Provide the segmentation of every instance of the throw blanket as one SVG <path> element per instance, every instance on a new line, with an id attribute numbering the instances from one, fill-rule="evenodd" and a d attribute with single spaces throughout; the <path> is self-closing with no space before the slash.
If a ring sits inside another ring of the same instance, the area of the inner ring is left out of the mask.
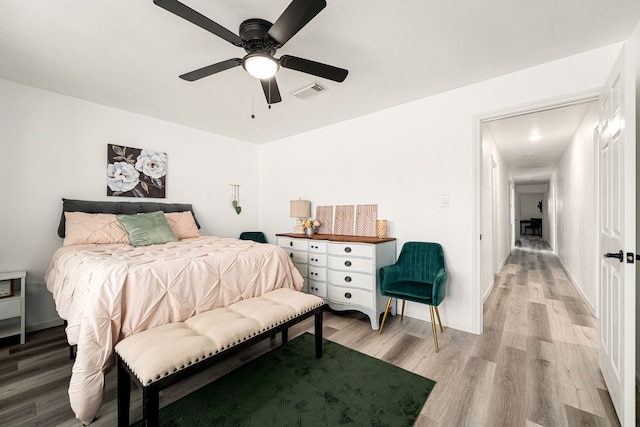
<path id="1" fill-rule="evenodd" d="M 59 315 L 68 322 L 67 333 L 69 343 L 78 345 L 69 388 L 70 404 L 76 415 L 85 425 L 92 422 L 101 404 L 104 384 L 104 371 L 113 365 L 113 348 L 118 341 L 134 333 L 167 323 L 181 321 L 205 311 L 220 307 L 279 288 L 302 289 L 303 279 L 285 252 L 277 246 L 236 239 L 207 236 L 167 244 L 138 247 L 122 244 L 96 244 L 61 247 L 54 254 L 46 278 L 48 289 L 52 292 Z"/>

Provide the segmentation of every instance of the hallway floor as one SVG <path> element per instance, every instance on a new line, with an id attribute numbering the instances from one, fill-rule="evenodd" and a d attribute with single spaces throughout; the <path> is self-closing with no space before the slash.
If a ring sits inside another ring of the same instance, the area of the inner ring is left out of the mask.
<path id="1" fill-rule="evenodd" d="M 479 401 L 486 402 L 486 413 L 455 420 L 454 425 L 528 426 L 546 426 L 619 425 L 598 364 L 598 323 L 568 278 L 557 257 L 549 251 L 549 245 L 538 237 L 523 236 L 520 247 L 512 251 L 507 263 L 495 278 L 494 288 L 484 305 L 484 333 L 473 345 L 472 355 L 467 362 L 470 380 L 461 383 L 458 392 L 461 404 L 466 400 L 478 410 L 483 407 Z"/>

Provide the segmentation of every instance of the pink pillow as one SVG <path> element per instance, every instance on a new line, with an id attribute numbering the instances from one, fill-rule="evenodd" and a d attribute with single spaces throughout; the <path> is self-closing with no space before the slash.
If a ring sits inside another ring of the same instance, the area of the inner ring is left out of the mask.
<path id="1" fill-rule="evenodd" d="M 176 237 L 181 240 L 187 238 L 192 238 L 201 236 L 191 211 L 184 211 L 182 212 L 165 213 L 165 216 Z"/>
<path id="2" fill-rule="evenodd" d="M 65 212 L 65 237 L 63 242 L 63 246 L 77 245 L 82 244 L 98 244 L 121 243 L 129 244 L 129 239 L 126 230 L 118 221 L 115 214 L 93 214 L 81 212 Z"/>

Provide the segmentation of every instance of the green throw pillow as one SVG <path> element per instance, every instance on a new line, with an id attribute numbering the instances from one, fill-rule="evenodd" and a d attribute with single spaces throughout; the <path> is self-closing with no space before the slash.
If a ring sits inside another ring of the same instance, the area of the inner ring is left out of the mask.
<path id="1" fill-rule="evenodd" d="M 149 245 L 180 241 L 175 235 L 166 219 L 163 211 L 148 213 L 141 213 L 133 215 L 117 215 L 117 219 L 127 231 L 131 245 L 136 246 L 144 246 Z"/>

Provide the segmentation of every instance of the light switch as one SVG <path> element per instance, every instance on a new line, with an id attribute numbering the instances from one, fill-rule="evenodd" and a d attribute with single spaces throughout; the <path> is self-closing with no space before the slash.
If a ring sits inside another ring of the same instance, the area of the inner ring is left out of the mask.
<path id="1" fill-rule="evenodd" d="M 449 199 L 448 195 L 441 195 L 440 202 L 440 207 L 448 207 L 449 205 Z"/>

